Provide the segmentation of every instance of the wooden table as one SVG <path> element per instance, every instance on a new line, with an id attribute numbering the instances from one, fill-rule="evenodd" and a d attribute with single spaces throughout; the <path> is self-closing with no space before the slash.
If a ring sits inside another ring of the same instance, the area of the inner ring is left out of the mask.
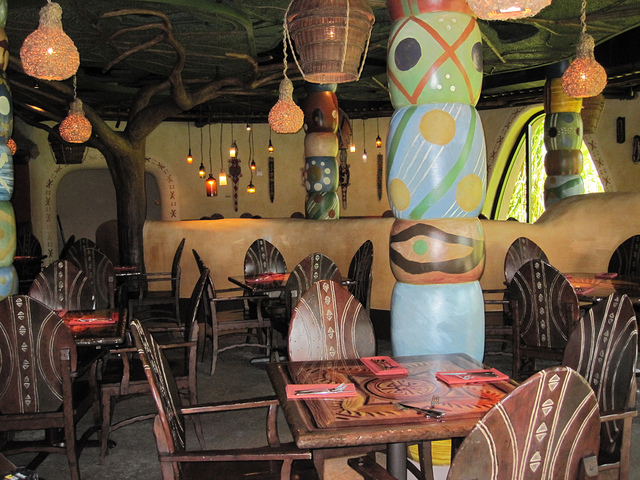
<path id="1" fill-rule="evenodd" d="M 580 301 L 595 303 L 615 292 L 626 294 L 635 306 L 640 306 L 640 278 L 624 276 L 619 275 L 612 279 L 602 278 L 595 278 L 600 273 L 569 272 L 564 274 L 575 290 Z"/>
<path id="2" fill-rule="evenodd" d="M 71 331 L 78 346 L 92 346 L 115 345 L 124 343 L 127 324 L 127 309 L 100 309 L 91 311 L 66 311 L 60 316 Z M 91 324 L 91 322 L 81 325 L 69 325 L 69 321 L 73 318 L 77 318 L 81 313 L 86 318 L 113 318 L 113 314 L 117 314 L 117 321 L 110 324 Z"/>
<path id="3" fill-rule="evenodd" d="M 399 479 L 406 478 L 406 451 L 405 444 L 425 440 L 439 440 L 466 436 L 479 419 L 502 398 L 516 387 L 508 381 L 489 383 L 469 384 L 451 387 L 435 379 L 435 372 L 483 368 L 482 364 L 464 354 L 394 357 L 400 364 L 408 369 L 408 375 L 394 378 L 376 377 L 358 360 L 278 363 L 267 364 L 267 371 L 297 446 L 304 449 L 320 449 L 366 445 L 386 445 L 389 453 L 388 457 L 390 473 Z M 287 400 L 286 384 L 340 383 L 344 381 L 355 383 L 358 397 L 339 399 Z M 431 400 L 434 395 L 439 396 L 439 402 L 434 408 L 445 411 L 445 416 L 440 420 L 428 418 L 418 412 L 399 408 L 394 402 L 407 403 L 414 406 L 431 408 Z"/>

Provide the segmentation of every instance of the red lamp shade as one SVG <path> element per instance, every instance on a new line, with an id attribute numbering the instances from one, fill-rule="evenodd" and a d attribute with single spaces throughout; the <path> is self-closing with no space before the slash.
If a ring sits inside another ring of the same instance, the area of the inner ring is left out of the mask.
<path id="1" fill-rule="evenodd" d="M 211 197 L 212 196 L 217 196 L 217 182 L 215 178 L 212 174 L 209 174 L 209 176 L 206 181 L 206 190 L 207 196 Z"/>

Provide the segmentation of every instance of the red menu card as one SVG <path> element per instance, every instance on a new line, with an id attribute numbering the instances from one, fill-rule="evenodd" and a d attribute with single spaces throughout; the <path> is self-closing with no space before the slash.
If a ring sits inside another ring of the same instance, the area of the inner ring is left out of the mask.
<path id="1" fill-rule="evenodd" d="M 434 375 L 437 379 L 449 385 L 488 382 L 493 382 L 509 380 L 509 377 L 501 372 L 493 368 L 489 369 L 465 370 L 460 371 L 442 372 L 438 372 Z"/>
<path id="2" fill-rule="evenodd" d="M 400 365 L 400 364 L 388 356 L 375 356 L 373 357 L 361 357 L 360 360 L 377 376 L 386 376 L 391 375 L 395 376 L 400 375 L 408 375 L 408 370 Z"/>

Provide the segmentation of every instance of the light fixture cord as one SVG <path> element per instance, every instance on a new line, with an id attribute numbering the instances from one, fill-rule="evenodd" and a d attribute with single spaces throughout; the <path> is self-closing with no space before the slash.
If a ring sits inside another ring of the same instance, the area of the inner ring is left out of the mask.
<path id="1" fill-rule="evenodd" d="M 582 28 L 581 33 L 585 35 L 587 27 L 586 22 L 586 0 L 582 0 L 581 12 L 581 16 L 580 19 Z"/>
<path id="2" fill-rule="evenodd" d="M 77 99 L 77 76 L 75 75 L 73 75 L 73 88 L 74 100 Z"/>
<path id="3" fill-rule="evenodd" d="M 203 128 L 201 128 L 201 136 L 200 134 L 201 140 L 200 148 L 201 150 L 201 165 L 203 164 L 202 159 L 204 158 L 203 149 Z"/>
<path id="4" fill-rule="evenodd" d="M 366 150 L 366 127 L 365 120 L 364 118 L 362 119 L 363 123 L 363 150 Z"/>
<path id="5" fill-rule="evenodd" d="M 287 60 L 287 41 L 291 44 L 291 40 L 289 36 L 289 32 L 286 23 L 286 19 L 291 3 L 285 13 L 283 24 L 283 75 L 285 79 L 288 79 L 287 72 L 288 65 Z M 292 55 L 297 66 L 300 72 L 303 71 L 299 64 L 292 45 L 291 45 Z"/>
<path id="6" fill-rule="evenodd" d="M 188 137 L 189 151 L 191 150 L 191 146 L 190 129 L 190 122 L 187 123 L 188 127 Z"/>
<path id="7" fill-rule="evenodd" d="M 224 169 L 223 164 L 222 137 L 223 139 L 223 125 L 222 120 L 221 118 L 220 125 L 220 140 L 219 145 L 220 163 L 221 171 Z"/>
<path id="8" fill-rule="evenodd" d="M 212 147 L 211 125 L 211 123 L 210 121 L 208 126 L 209 140 L 209 157 L 210 169 L 210 173 L 211 175 L 213 171 L 212 164 L 212 155 L 211 151 Z"/>

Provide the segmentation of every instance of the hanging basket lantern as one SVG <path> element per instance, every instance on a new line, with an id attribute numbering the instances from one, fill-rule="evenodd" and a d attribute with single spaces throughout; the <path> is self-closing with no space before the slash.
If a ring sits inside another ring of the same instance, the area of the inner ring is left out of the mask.
<path id="1" fill-rule="evenodd" d="M 551 0 L 467 0 L 468 5 L 480 19 L 489 20 L 504 20 L 529 17 L 536 15 L 543 9 L 551 4 Z"/>
<path id="2" fill-rule="evenodd" d="M 301 129 L 304 122 L 304 114 L 300 108 L 295 103 L 292 97 L 293 91 L 293 85 L 289 78 L 285 76 L 280 85 L 279 90 L 279 101 L 273 106 L 268 115 L 268 122 L 271 128 L 277 133 L 295 133 Z"/>
<path id="3" fill-rule="evenodd" d="M 285 31 L 299 69 L 305 80 L 314 83 L 344 83 L 358 80 L 364 65 L 372 28 L 375 18 L 373 12 L 366 0 L 293 0 L 285 15 Z M 297 50 L 293 50 L 292 39 Z M 295 56 L 297 51 L 299 59 Z"/>
<path id="4" fill-rule="evenodd" d="M 70 105 L 70 109 L 66 118 L 60 123 L 59 130 L 61 137 L 66 141 L 70 143 L 83 143 L 90 139 L 92 131 L 92 126 L 85 116 L 81 99 L 75 99 Z"/>

